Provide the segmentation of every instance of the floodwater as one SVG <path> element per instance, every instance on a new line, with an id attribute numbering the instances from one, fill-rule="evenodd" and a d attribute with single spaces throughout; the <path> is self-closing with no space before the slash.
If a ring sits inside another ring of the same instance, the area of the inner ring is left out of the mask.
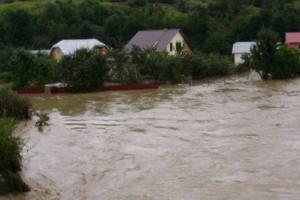
<path id="1" fill-rule="evenodd" d="M 25 195 L 4 197 L 0 199 L 23 200 L 52 200 L 56 199 L 67 200 L 205 200 L 248 200 L 252 199 L 275 200 L 298 200 L 300 196 L 300 79 L 285 81 L 252 81 L 245 77 L 231 82 L 218 80 L 191 86 L 166 87 L 153 91 L 99 93 L 76 95 L 44 96 L 35 96 L 31 98 L 35 108 L 50 113 L 50 126 L 45 128 L 44 132 L 39 133 L 31 121 L 17 132 L 24 140 L 25 144 L 23 154 L 23 177 L 32 188 L 31 192 Z"/>

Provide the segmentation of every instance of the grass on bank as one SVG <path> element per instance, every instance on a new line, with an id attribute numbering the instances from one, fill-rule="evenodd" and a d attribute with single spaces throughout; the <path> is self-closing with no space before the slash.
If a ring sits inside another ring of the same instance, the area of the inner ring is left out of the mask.
<path id="1" fill-rule="evenodd" d="M 18 192 L 22 193 L 30 190 L 29 186 L 23 181 L 19 173 L 21 170 L 21 159 L 22 143 L 20 138 L 14 136 L 13 132 L 15 128 L 17 120 L 30 118 L 30 104 L 25 100 L 16 94 L 8 90 L 4 89 L 0 89 L 0 187 L 0 193 L 13 192 Z"/>

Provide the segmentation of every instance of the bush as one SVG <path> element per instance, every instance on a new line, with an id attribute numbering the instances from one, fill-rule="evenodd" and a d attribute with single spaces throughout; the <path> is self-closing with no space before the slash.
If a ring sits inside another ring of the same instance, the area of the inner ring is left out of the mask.
<path id="1" fill-rule="evenodd" d="M 136 64 L 132 63 L 132 59 L 126 54 L 120 51 L 111 52 L 114 59 L 109 63 L 110 67 L 110 72 L 109 77 L 110 75 L 110 80 L 116 82 L 123 84 L 131 84 L 138 83 L 142 81 L 142 78 Z"/>
<path id="2" fill-rule="evenodd" d="M 190 75 L 191 75 L 193 79 L 197 80 L 210 77 L 228 75 L 232 70 L 233 66 L 231 62 L 227 59 L 223 57 L 213 54 L 206 55 L 198 52 L 198 53 L 186 55 L 183 59 L 183 64 L 189 71 L 190 69 Z"/>
<path id="3" fill-rule="evenodd" d="M 92 91 L 97 89 L 104 84 L 104 81 L 108 73 L 109 69 L 105 58 L 97 51 L 90 51 L 83 49 L 79 50 L 74 54 L 70 56 L 65 56 L 62 62 L 62 78 L 65 83 L 75 92 L 85 92 Z"/>
<path id="4" fill-rule="evenodd" d="M 28 51 L 24 49 L 14 49 L 6 48 L 0 52 L 0 58 L 2 62 L 0 64 L 0 71 L 1 69 L 0 79 L 4 81 L 13 83 L 14 87 L 37 86 L 43 85 L 50 82 L 58 80 L 60 70 L 59 63 L 56 62 L 49 57 L 45 55 L 34 55 Z"/>
<path id="5" fill-rule="evenodd" d="M 31 105 L 27 100 L 12 92 L 6 89 L 2 89 L 1 91 L 0 89 L 0 117 L 6 117 L 18 119 L 22 120 L 23 119 L 30 119 L 31 115 Z"/>
<path id="6" fill-rule="evenodd" d="M 263 30 L 258 34 L 258 38 L 257 45 L 254 46 L 251 51 L 251 68 L 258 72 L 263 80 L 271 78 L 271 74 L 273 69 L 275 65 L 275 56 L 278 46 L 279 37 L 273 32 L 269 30 Z"/>
<path id="7" fill-rule="evenodd" d="M 275 58 L 275 63 L 274 67 L 271 72 L 271 75 L 273 79 L 285 79 L 294 77 L 299 75 L 300 69 L 300 61 L 299 59 L 300 55 L 298 51 L 294 49 L 288 48 L 287 46 L 283 46 L 276 51 Z"/>
<path id="8" fill-rule="evenodd" d="M 130 79 L 136 82 L 144 80 L 153 80 L 160 83 L 180 83 L 192 77 L 194 79 L 200 79 L 215 76 L 221 76 L 229 74 L 231 72 L 233 64 L 226 58 L 213 54 L 206 55 L 201 53 L 189 54 L 168 55 L 166 52 L 158 52 L 154 49 L 142 50 L 136 47 L 130 54 L 130 56 L 120 53 L 114 56 L 114 61 L 112 64 L 112 70 L 117 81 L 122 83 L 126 80 Z"/>
<path id="9" fill-rule="evenodd" d="M 17 192 L 25 192 L 29 191 L 29 187 L 24 183 L 22 179 L 18 173 L 21 169 L 21 154 L 20 156 L 21 148 L 21 144 L 20 139 L 12 136 L 15 124 L 13 120 L 9 119 L 0 119 L 0 179 L 2 175 L 2 177 L 8 187 L 10 191 Z"/>
<path id="10" fill-rule="evenodd" d="M 151 79 L 156 81 L 160 83 L 167 83 L 165 82 L 177 83 L 182 82 L 188 74 L 188 71 L 184 69 L 181 61 L 182 59 L 181 55 L 173 56 L 169 55 L 165 52 L 158 52 L 154 49 L 143 50 L 136 48 L 131 53 L 131 57 L 132 61 L 137 67 L 141 76 L 145 79 Z"/>

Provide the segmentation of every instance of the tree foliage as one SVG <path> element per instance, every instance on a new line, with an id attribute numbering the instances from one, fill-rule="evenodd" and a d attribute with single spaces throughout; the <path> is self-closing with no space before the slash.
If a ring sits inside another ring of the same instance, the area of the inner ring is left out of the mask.
<path id="1" fill-rule="evenodd" d="M 236 41 L 243 41 L 254 40 L 261 29 L 266 28 L 271 29 L 279 35 L 282 42 L 284 39 L 284 33 L 288 31 L 299 31 L 300 13 L 300 8 L 295 0 L 276 0 L 272 1 L 250 0 L 229 0 L 207 1 L 206 5 L 197 2 L 199 1 L 165 0 L 161 1 L 155 0 L 114 0 L 119 3 L 109 4 L 98 1 L 88 0 L 86 1 L 50 1 L 47 3 L 37 4 L 35 9 L 26 9 L 25 4 L 14 9 L 5 9 L 1 10 L 0 21 L 2 25 L 0 28 L 0 44 L 5 46 L 22 47 L 34 49 L 49 49 L 53 44 L 62 39 L 75 38 L 98 38 L 113 47 L 120 48 L 140 29 L 181 28 L 186 35 L 193 49 L 208 53 L 231 54 L 231 44 Z M 39 10 L 35 13 L 31 10 Z"/>
<path id="2" fill-rule="evenodd" d="M 12 82 L 14 87 L 36 86 L 40 86 L 50 82 L 56 82 L 59 78 L 59 64 L 46 55 L 38 54 L 40 55 L 35 55 L 28 51 L 24 49 L 20 48 L 15 49 L 11 48 L 5 48 L 0 51 L 0 58 L 2 61 L 0 64 L 0 79 L 1 79 L 7 82 Z"/>
<path id="3" fill-rule="evenodd" d="M 279 46 L 279 39 L 277 35 L 273 32 L 269 30 L 264 30 L 259 33 L 258 37 L 257 44 L 251 51 L 251 56 L 247 59 L 247 64 L 249 64 L 251 68 L 258 72 L 260 74 L 261 78 L 265 80 L 270 79 L 284 79 L 293 77 L 297 76 L 300 71 L 300 59 L 299 61 L 300 54 L 297 50 L 289 48 L 286 46 Z"/>
<path id="4" fill-rule="evenodd" d="M 91 91 L 97 89 L 102 86 L 109 70 L 106 60 L 98 51 L 89 51 L 85 49 L 82 49 L 69 56 L 65 56 L 62 62 L 62 79 L 73 91 L 80 92 L 84 92 Z"/>

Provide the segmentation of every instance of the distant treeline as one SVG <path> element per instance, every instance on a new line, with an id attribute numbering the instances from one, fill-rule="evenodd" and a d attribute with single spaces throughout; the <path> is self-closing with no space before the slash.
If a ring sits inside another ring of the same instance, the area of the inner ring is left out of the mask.
<path id="1" fill-rule="evenodd" d="M 33 49 L 41 49 L 50 48 L 50 46 L 63 38 L 98 38 L 109 45 L 115 48 L 121 48 L 138 30 L 143 29 L 181 28 L 193 49 L 199 50 L 205 53 L 209 53 L 213 52 L 226 55 L 230 54 L 232 43 L 236 41 L 246 41 L 255 39 L 259 31 L 263 28 L 268 28 L 279 34 L 282 41 L 286 31 L 300 31 L 300 13 L 300 0 L 226 0 L 211 1 L 159 0 L 122 0 L 111 2 L 107 2 L 91 0 L 77 1 L 50 1 L 46 3 L 43 1 L 24 2 L 24 9 L 21 2 L 13 3 L 8 6 L 1 8 L 4 4 L 0 5 L 0 44 L 4 46 L 23 47 Z M 17 3 L 19 6 L 12 6 Z"/>

